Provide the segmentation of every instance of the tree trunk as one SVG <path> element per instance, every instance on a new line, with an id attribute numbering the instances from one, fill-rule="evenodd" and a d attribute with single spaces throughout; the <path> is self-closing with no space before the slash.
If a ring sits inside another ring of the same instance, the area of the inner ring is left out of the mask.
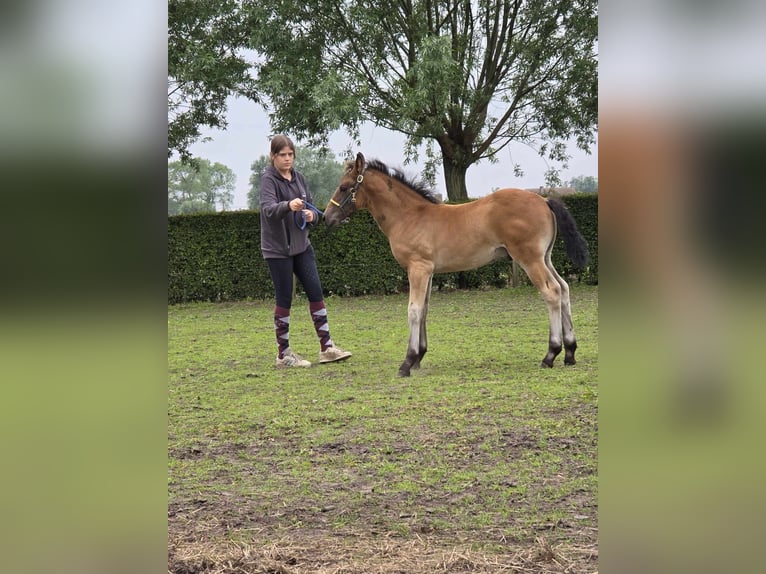
<path id="1" fill-rule="evenodd" d="M 448 199 L 451 202 L 464 202 L 468 200 L 466 184 L 466 174 L 468 166 L 456 165 L 452 163 L 449 159 L 444 159 L 443 164 L 445 182 Z"/>

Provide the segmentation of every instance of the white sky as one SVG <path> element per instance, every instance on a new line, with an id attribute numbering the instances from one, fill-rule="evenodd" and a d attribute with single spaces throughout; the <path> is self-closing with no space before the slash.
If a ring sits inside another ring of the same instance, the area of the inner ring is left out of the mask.
<path id="1" fill-rule="evenodd" d="M 644 107 L 657 107 L 702 121 L 752 108 L 763 110 L 766 91 L 766 64 L 763 56 L 766 52 L 766 3 L 755 0 L 732 0 L 728 2 L 704 2 L 655 0 L 602 2 L 599 7 L 599 99 L 602 104 L 616 105 L 628 110 Z"/>
<path id="2" fill-rule="evenodd" d="M 167 8 L 154 0 L 136 0 L 106 3 L 101 0 L 27 0 L 9 21 L 0 42 L 0 139 L 11 152 L 19 149 L 44 150 L 48 153 L 78 150 L 99 157 L 106 152 L 115 152 L 119 155 L 143 145 L 147 138 L 156 135 L 158 99 L 164 87 L 167 46 Z"/>
<path id="3" fill-rule="evenodd" d="M 212 141 L 196 143 L 190 147 L 193 155 L 226 165 L 233 170 L 237 178 L 233 209 L 246 209 L 251 163 L 259 157 L 268 153 L 269 137 L 271 133 L 267 115 L 261 106 L 242 98 L 230 98 L 227 118 L 229 125 L 225 131 L 217 130 L 203 131 L 203 135 L 211 137 Z M 510 145 L 498 154 L 498 162 L 493 164 L 486 161 L 471 166 L 467 173 L 467 187 L 469 197 L 480 197 L 489 193 L 495 188 L 508 187 L 534 188 L 544 185 L 544 175 L 549 165 L 534 150 L 522 145 Z M 352 145 L 353 152 L 361 151 L 367 158 L 377 158 L 392 167 L 402 168 L 409 175 L 419 175 L 424 163 L 404 165 L 404 135 L 370 124 L 364 124 L 360 134 L 361 146 Z M 577 176 L 597 176 L 597 145 L 588 155 L 573 144 L 569 150 L 571 157 L 568 169 L 559 171 L 562 182 Z M 330 146 L 340 160 L 345 149 L 354 142 L 343 132 L 337 132 L 330 136 Z M 446 198 L 442 169 L 438 169 L 435 189 Z M 517 178 L 513 171 L 513 164 L 519 164 L 525 172 L 524 178 Z"/>

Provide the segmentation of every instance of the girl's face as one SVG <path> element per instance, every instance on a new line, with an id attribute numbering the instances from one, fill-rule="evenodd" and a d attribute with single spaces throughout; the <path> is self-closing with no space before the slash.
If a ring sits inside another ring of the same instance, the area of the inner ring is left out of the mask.
<path id="1" fill-rule="evenodd" d="M 293 166 L 295 156 L 294 152 L 290 147 L 286 146 L 280 150 L 277 154 L 272 155 L 273 165 L 281 172 L 288 172 Z"/>

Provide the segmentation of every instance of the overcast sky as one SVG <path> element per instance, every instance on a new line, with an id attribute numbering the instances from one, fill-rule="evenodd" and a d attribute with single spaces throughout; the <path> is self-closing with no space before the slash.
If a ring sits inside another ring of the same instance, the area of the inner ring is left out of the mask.
<path id="1" fill-rule="evenodd" d="M 261 106 L 242 98 L 229 98 L 228 124 L 227 130 L 205 130 L 202 135 L 210 137 L 212 141 L 195 143 L 190 149 L 195 156 L 224 164 L 234 171 L 237 178 L 233 210 L 246 209 L 251 163 L 259 157 L 268 153 L 270 129 L 267 115 Z M 484 161 L 469 168 L 467 174 L 467 188 L 469 197 L 482 197 L 496 188 L 509 187 L 535 188 L 544 185 L 544 175 L 548 167 L 547 161 L 527 146 L 511 144 L 498 154 L 498 162 L 494 164 Z M 361 146 L 352 145 L 353 152 L 361 151 L 367 158 L 377 158 L 392 167 L 402 168 L 408 175 L 419 176 L 424 163 L 404 165 L 404 146 L 405 136 L 368 123 L 362 127 L 360 135 Z M 573 145 L 568 149 L 572 158 L 569 162 L 569 168 L 561 171 L 561 179 L 565 181 L 577 176 L 597 176 L 597 146 L 592 147 L 590 156 Z M 330 135 L 330 146 L 340 162 L 344 150 L 353 142 L 343 131 Z M 438 169 L 435 189 L 446 198 L 442 169 Z M 525 173 L 520 179 L 513 174 L 513 164 L 519 164 Z"/>

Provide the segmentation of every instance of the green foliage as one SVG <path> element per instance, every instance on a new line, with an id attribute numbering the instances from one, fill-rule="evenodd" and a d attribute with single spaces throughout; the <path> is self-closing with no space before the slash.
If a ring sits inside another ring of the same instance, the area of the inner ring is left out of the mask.
<path id="1" fill-rule="evenodd" d="M 257 69 L 261 86 L 273 105 L 272 122 L 276 130 L 324 144 L 328 133 L 343 126 L 354 133 L 363 120 L 406 134 L 408 140 L 405 149 L 408 161 L 416 158 L 418 146 L 427 143 L 427 174 L 432 174 L 437 161 L 444 165 L 447 194 L 450 200 L 466 199 L 465 174 L 469 166 L 483 159 L 490 159 L 510 141 L 526 143 L 554 162 L 567 162 L 565 142 L 573 138 L 583 150 L 593 144 L 597 115 L 597 2 L 593 0 L 482 0 L 478 2 L 347 2 L 342 5 L 324 0 L 307 0 L 301 3 L 285 2 L 255 5 L 264 17 L 253 30 L 253 47 L 265 56 Z M 442 157 L 436 158 L 428 144 L 437 141 Z"/>
<path id="2" fill-rule="evenodd" d="M 169 217 L 168 233 L 168 303 L 272 298 L 274 289 L 260 251 L 260 217 L 258 211 Z M 408 290 L 407 275 L 392 256 L 388 241 L 367 211 L 361 211 L 346 224 L 332 230 L 321 224 L 311 232 L 311 241 L 316 253 L 320 275 L 325 293 L 346 296 L 399 293 Z M 563 197 L 589 246 L 592 264 L 585 270 L 575 270 L 567 259 L 561 238 L 557 239 L 553 257 L 554 265 L 568 281 L 598 283 L 598 197 L 595 193 Z M 470 289 L 505 286 L 510 282 L 511 261 L 499 261 L 472 271 L 434 275 L 433 289 Z"/>
<path id="3" fill-rule="evenodd" d="M 249 190 L 247 196 L 248 204 L 248 208 L 252 210 L 256 210 L 259 208 L 260 186 L 261 177 L 265 169 L 270 164 L 269 155 L 261 155 L 260 157 L 251 163 L 251 171 L 249 179 Z"/>
<path id="4" fill-rule="evenodd" d="M 572 277 L 589 284 L 598 284 L 598 194 L 576 194 L 567 196 L 561 198 L 577 223 L 580 232 L 588 244 L 590 256 L 590 265 L 584 270 L 577 270 L 569 260 L 564 249 L 563 240 L 560 234 L 557 238 L 552 257 L 554 266 L 564 278 L 568 280 Z"/>
<path id="5" fill-rule="evenodd" d="M 213 214 L 203 214 L 168 217 L 168 302 L 237 300 L 265 296 L 273 291 L 268 269 L 260 253 L 259 214 L 250 212 L 229 212 Z"/>
<path id="6" fill-rule="evenodd" d="M 576 190 L 576 191 L 584 193 L 596 193 L 598 190 L 598 179 L 593 176 L 581 176 L 572 177 L 568 185 Z"/>
<path id="7" fill-rule="evenodd" d="M 328 202 L 335 190 L 343 172 L 343 164 L 334 160 L 326 150 L 307 147 L 296 146 L 296 155 L 294 167 L 304 175 L 316 206 L 322 209 Z M 268 155 L 262 155 L 251 164 L 250 187 L 248 194 L 248 207 L 254 210 L 259 208 L 260 179 L 264 169 L 270 164 Z"/>
<path id="8" fill-rule="evenodd" d="M 321 225 L 312 231 L 311 240 L 315 250 L 322 284 L 326 293 L 350 296 L 369 294 L 380 294 L 397 293 L 407 289 L 407 274 L 393 258 L 387 238 L 379 229 L 369 212 L 364 211 L 357 214 L 346 224 L 334 229 Z"/>
<path id="9" fill-rule="evenodd" d="M 344 167 L 342 163 L 337 161 L 326 152 L 310 148 L 297 146 L 295 166 L 303 174 L 306 179 L 315 204 L 321 208 L 327 204 L 332 196 L 342 175 Z"/>
<path id="10" fill-rule="evenodd" d="M 231 95 L 241 95 L 259 101 L 254 79 L 250 76 L 250 64 L 240 52 L 247 47 L 247 33 L 256 14 L 242 10 L 242 2 L 235 0 L 168 0 L 168 158 L 175 152 L 185 161 L 192 159 L 188 147 L 200 138 L 200 126 L 226 128 L 227 98 Z"/>
<path id="11" fill-rule="evenodd" d="M 236 180 L 236 176 L 231 169 L 220 163 L 213 163 L 205 159 L 196 159 L 191 162 L 176 161 L 168 163 L 168 214 L 172 215 L 205 212 L 214 212 L 218 208 L 225 210 L 231 207 Z"/>

